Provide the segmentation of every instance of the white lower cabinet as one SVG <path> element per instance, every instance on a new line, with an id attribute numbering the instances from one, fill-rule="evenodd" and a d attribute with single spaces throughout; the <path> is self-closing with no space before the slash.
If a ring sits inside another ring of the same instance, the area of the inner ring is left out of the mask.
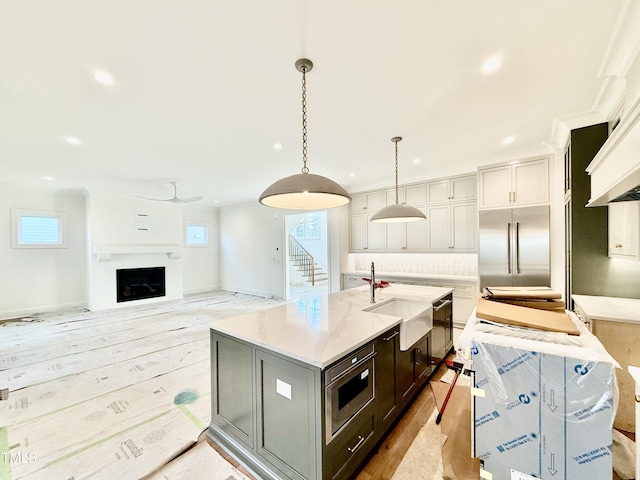
<path id="1" fill-rule="evenodd" d="M 342 290 L 345 290 L 351 288 L 362 286 L 366 284 L 362 276 L 352 275 L 342 275 Z"/>

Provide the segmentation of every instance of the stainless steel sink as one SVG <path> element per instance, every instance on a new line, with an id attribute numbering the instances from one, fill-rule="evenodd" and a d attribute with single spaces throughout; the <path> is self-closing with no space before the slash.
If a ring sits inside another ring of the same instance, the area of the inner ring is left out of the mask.
<path id="1" fill-rule="evenodd" d="M 408 349 L 418 340 L 432 329 L 433 325 L 432 303 L 421 301 L 402 298 L 391 298 L 374 306 L 364 309 L 364 311 L 379 314 L 396 316 L 403 318 L 400 327 L 400 349 L 404 351 Z"/>

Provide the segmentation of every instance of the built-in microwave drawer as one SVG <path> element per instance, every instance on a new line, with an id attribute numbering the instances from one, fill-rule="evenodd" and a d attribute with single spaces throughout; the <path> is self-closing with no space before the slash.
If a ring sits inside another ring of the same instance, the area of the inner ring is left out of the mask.
<path id="1" fill-rule="evenodd" d="M 349 370 L 353 366 L 360 362 L 367 357 L 375 353 L 373 342 L 350 355 L 325 371 L 325 385 L 329 384 Z"/>

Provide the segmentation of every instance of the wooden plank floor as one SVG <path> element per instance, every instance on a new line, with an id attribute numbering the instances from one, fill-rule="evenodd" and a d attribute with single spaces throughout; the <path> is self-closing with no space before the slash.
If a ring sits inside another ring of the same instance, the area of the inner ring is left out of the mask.
<path id="1" fill-rule="evenodd" d="M 356 480 L 387 480 L 391 478 L 398 467 L 402 459 L 422 427 L 426 423 L 436 406 L 433 394 L 428 383 L 403 415 L 395 426 L 383 440 L 378 449 L 358 475 Z M 438 381 L 447 370 L 444 363 L 433 376 L 431 381 Z"/>

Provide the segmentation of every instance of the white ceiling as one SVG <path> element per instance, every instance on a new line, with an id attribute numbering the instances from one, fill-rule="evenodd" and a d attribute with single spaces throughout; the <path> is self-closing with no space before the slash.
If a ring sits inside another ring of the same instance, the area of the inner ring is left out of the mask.
<path id="1" fill-rule="evenodd" d="M 399 183 L 473 171 L 476 166 L 548 153 L 554 121 L 592 110 L 603 81 L 597 74 L 623 0 L 385 0 L 0 0 L 0 181 L 114 193 L 118 195 L 172 197 L 171 181 L 179 181 L 179 196 L 204 196 L 201 205 L 222 205 L 253 200 L 273 181 L 301 171 L 301 75 L 293 65 L 302 56 L 314 61 L 314 69 L 307 75 L 309 168 L 312 173 L 328 176 L 350 190 L 394 185 L 394 135 L 405 138 L 399 145 Z M 492 74 L 481 73 L 482 62 L 492 55 L 502 56 L 502 68 Z M 108 71 L 116 82 L 108 88 L 93 79 L 96 68 Z M 82 143 L 73 147 L 64 139 L 76 136 Z M 514 136 L 512 145 L 501 144 L 506 136 Z M 285 145 L 279 152 L 272 147 L 276 141 Z"/>

